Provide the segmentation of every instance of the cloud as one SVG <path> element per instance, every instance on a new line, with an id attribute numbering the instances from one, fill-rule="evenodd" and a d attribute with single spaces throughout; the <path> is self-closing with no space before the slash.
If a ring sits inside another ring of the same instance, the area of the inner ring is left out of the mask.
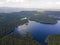
<path id="1" fill-rule="evenodd" d="M 2 0 L 3 1 L 0 0 L 0 6 L 13 7 L 17 7 L 30 8 L 47 8 L 45 9 L 49 8 L 53 8 L 51 9 L 55 8 L 58 9 L 56 8 L 60 8 L 60 1 L 58 0 L 4 0 L 6 1 Z"/>
<path id="2" fill-rule="evenodd" d="M 7 0 L 7 2 L 25 2 L 25 0 Z"/>

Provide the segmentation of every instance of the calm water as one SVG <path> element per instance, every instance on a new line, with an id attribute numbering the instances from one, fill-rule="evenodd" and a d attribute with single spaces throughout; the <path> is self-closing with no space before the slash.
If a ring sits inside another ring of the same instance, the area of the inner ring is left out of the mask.
<path id="1" fill-rule="evenodd" d="M 18 33 L 22 35 L 23 36 L 25 36 L 25 33 L 28 32 L 30 33 L 33 39 L 34 40 L 35 40 L 42 43 L 43 45 L 47 45 L 45 42 L 45 41 L 48 36 L 48 35 L 53 34 L 60 34 L 60 21 L 56 21 L 60 19 L 59 17 L 58 19 L 59 15 L 60 11 L 58 14 L 56 11 L 56 14 L 56 15 L 54 15 L 55 13 L 51 14 L 52 13 L 47 14 L 41 13 L 43 15 L 40 15 L 40 13 L 32 12 L 26 12 L 22 11 L 22 12 L 17 13 L 3 14 L 5 13 L 1 14 L 0 15 L 0 37 L 6 36 L 7 35 L 11 33 Z M 58 15 L 57 18 L 55 17 L 57 14 Z M 38 16 L 34 14 L 39 14 Z M 53 16 L 54 17 L 49 17 L 49 16 Z M 34 21 L 31 21 L 32 20 Z M 41 22 L 41 23 L 40 24 L 40 22 Z M 43 24 L 44 23 L 46 24 Z"/>
<path id="2" fill-rule="evenodd" d="M 53 25 L 49 24 L 42 24 L 38 22 L 33 21 L 30 21 L 27 23 L 17 27 L 16 29 L 15 27 L 15 32 L 16 30 L 18 34 L 19 33 L 24 36 L 25 33 L 28 32 L 30 33 L 33 39 L 38 41 L 39 42 L 40 42 L 44 45 L 46 45 L 45 41 L 48 36 L 48 35 L 53 34 L 60 34 L 60 21 L 58 21 L 58 23 Z"/>

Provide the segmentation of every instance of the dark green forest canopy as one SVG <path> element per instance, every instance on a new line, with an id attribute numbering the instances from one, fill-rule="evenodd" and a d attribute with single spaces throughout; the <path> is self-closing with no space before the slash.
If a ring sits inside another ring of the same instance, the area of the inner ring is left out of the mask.
<path id="1" fill-rule="evenodd" d="M 6 14 L 8 15 L 3 14 L 5 15 L 1 15 L 3 16 L 0 15 L 1 17 L 0 18 L 0 38 L 10 33 L 11 32 L 13 32 L 15 28 L 16 27 L 20 25 L 22 25 L 29 22 L 28 21 L 27 19 L 23 20 L 19 20 L 22 18 L 20 16 L 14 15 L 15 16 L 11 15 Z"/>
<path id="2" fill-rule="evenodd" d="M 46 43 L 48 43 L 48 45 L 60 45 L 60 35 L 58 34 L 54 34 L 56 35 L 49 35 L 46 40 Z"/>
<path id="3" fill-rule="evenodd" d="M 25 37 L 19 36 L 16 34 L 10 34 L 0 39 L 0 45 L 42 45 L 40 43 L 34 40 L 33 41 L 29 33 L 27 33 Z"/>
<path id="4" fill-rule="evenodd" d="M 57 20 L 55 19 L 50 18 L 38 15 L 32 15 L 28 17 L 30 20 L 38 22 L 45 24 L 56 24 L 57 22 Z"/>
<path id="5" fill-rule="evenodd" d="M 47 14 L 47 13 L 40 13 L 40 12 L 36 12 L 36 11 L 22 11 L 22 12 L 15 12 L 15 13 L 11 13 L 9 14 L 9 13 L 8 14 L 2 13 L 0 14 L 0 37 L 4 36 L 3 38 L 0 38 L 0 43 L 1 45 L 5 45 L 6 43 L 7 45 L 41 45 L 40 43 L 37 42 L 36 41 L 32 40 L 31 36 L 29 36 L 29 33 L 28 36 L 24 37 L 23 39 L 21 36 L 18 36 L 13 34 L 5 35 L 11 32 L 14 31 L 14 28 L 20 25 L 26 24 L 25 23 L 28 23 L 28 19 L 30 20 L 36 21 L 41 23 L 44 23 L 44 24 L 56 24 L 58 19 L 60 19 L 60 18 L 58 18 L 59 17 L 59 15 L 57 16 L 57 14 L 52 16 L 51 12 L 50 14 Z M 53 35 L 48 37 L 48 38 L 46 39 L 46 42 L 48 43 L 48 45 L 53 45 L 54 44 L 54 45 L 60 45 L 60 35 Z M 28 19 L 25 20 L 20 20 L 21 18 L 27 17 Z M 35 14 L 38 14 L 38 15 L 35 15 Z M 57 16 L 56 19 L 55 16 Z M 55 13 L 54 13 L 55 14 Z M 6 35 L 6 36 L 5 36 Z M 53 42 L 52 42 L 53 41 Z M 15 43 L 15 44 L 14 43 Z"/>

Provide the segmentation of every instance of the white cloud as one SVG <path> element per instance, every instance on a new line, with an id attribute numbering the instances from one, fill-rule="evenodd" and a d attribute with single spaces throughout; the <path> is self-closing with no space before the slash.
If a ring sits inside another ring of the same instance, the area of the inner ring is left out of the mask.
<path id="1" fill-rule="evenodd" d="M 1 1 L 0 4 L 0 6 L 4 6 L 13 7 L 17 7 L 30 8 L 53 8 L 51 9 L 56 8 L 60 8 L 60 1 L 58 0 L 40 0 L 42 1 L 38 0 L 4 0 L 6 1 Z"/>
<path id="2" fill-rule="evenodd" d="M 25 0 L 7 0 L 7 2 L 25 2 Z"/>

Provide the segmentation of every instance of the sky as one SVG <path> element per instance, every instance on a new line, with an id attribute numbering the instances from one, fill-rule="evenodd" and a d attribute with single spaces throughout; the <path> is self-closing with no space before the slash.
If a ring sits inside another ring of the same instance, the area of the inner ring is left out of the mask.
<path id="1" fill-rule="evenodd" d="M 13 7 L 26 8 L 36 8 L 49 9 L 60 9 L 60 0 L 0 0 L 0 7 Z"/>

